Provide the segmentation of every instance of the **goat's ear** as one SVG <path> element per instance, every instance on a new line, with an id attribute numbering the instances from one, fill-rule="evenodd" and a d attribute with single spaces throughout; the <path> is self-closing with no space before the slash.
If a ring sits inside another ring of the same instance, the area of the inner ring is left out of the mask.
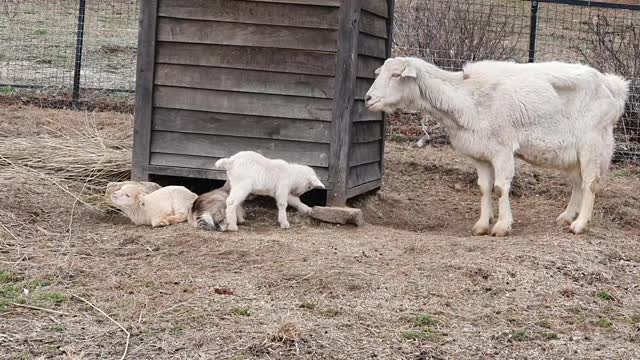
<path id="1" fill-rule="evenodd" d="M 376 75 L 379 75 L 381 71 L 382 67 L 382 66 L 378 68 L 374 71 L 375 76 Z"/>
<path id="2" fill-rule="evenodd" d="M 416 69 L 412 66 L 406 66 L 404 70 L 401 74 L 402 77 L 406 77 L 415 78 L 417 77 Z"/>
<path id="3" fill-rule="evenodd" d="M 324 185 L 319 179 L 315 178 L 313 179 L 312 180 L 312 184 L 314 188 L 323 189 L 325 189 L 325 187 Z"/>

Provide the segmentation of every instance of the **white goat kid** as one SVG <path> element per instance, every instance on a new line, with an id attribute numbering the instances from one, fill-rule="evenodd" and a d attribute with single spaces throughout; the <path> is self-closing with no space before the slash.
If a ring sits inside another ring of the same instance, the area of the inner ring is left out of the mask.
<path id="1" fill-rule="evenodd" d="M 629 82 L 613 74 L 603 74 L 588 66 L 555 62 L 531 64 L 518 64 L 510 62 L 486 61 L 468 64 L 461 72 L 448 72 L 417 58 L 390 58 L 375 72 L 379 75 L 365 97 L 368 110 L 391 112 L 397 109 L 422 111 L 438 120 L 449 134 L 452 146 L 458 151 L 474 160 L 477 168 L 479 186 L 482 194 L 480 217 L 472 231 L 474 235 L 488 234 L 492 219 L 491 192 L 493 186 L 499 194 L 499 217 L 490 234 L 496 236 L 505 236 L 510 233 L 512 224 L 509 193 L 514 171 L 514 155 L 534 165 L 564 170 L 571 178 L 573 189 L 567 209 L 557 218 L 558 224 L 570 224 L 571 233 L 579 234 L 585 231 L 592 216 L 595 187 L 600 177 L 607 172 L 614 149 L 613 127 L 623 113 L 629 90 Z"/>
<path id="2" fill-rule="evenodd" d="M 297 164 L 292 164 L 280 159 L 269 159 L 258 153 L 250 151 L 242 151 L 228 158 L 221 159 L 216 162 L 215 167 L 227 170 L 227 177 L 230 184 L 231 190 L 227 199 L 226 215 L 227 231 L 238 231 L 236 209 L 250 194 L 262 196 L 270 196 L 276 199 L 278 210 L 278 221 L 282 229 L 290 228 L 286 213 L 287 206 L 291 205 L 304 214 L 311 214 L 311 208 L 303 203 L 298 196 L 314 188 L 325 188 L 311 167 Z"/>

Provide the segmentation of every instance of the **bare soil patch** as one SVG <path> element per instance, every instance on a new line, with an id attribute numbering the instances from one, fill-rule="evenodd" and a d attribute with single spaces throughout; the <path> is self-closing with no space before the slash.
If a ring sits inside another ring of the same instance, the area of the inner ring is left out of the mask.
<path id="1" fill-rule="evenodd" d="M 557 173 L 520 165 L 514 187 L 513 205 L 516 222 L 513 236 L 505 239 L 468 236 L 479 212 L 479 198 L 473 167 L 446 146 L 421 148 L 390 142 L 387 146 L 384 190 L 355 200 L 352 205 L 362 207 L 370 224 L 363 227 L 325 225 L 290 211 L 291 230 L 277 228 L 275 207 L 269 200 L 248 203 L 248 223 L 236 234 L 203 232 L 182 224 L 158 230 L 133 226 L 120 215 L 87 209 L 73 195 L 82 194 L 82 183 L 59 182 L 7 167 L 0 171 L 0 358 L 121 358 L 127 335 L 113 322 L 73 295 L 82 296 L 111 317 L 131 333 L 128 354 L 129 359 L 288 359 L 497 359 L 527 358 L 636 359 L 640 342 L 640 198 L 640 170 L 631 166 L 613 169 L 599 195 L 591 233 L 575 237 L 553 223 L 568 201 L 569 187 Z M 0 137 L 49 136 L 85 124 L 87 115 L 103 126 L 107 137 L 130 136 L 131 115 L 44 110 L 26 107 L 1 108 Z M 17 306 L 11 303 L 44 308 L 55 312 Z"/>

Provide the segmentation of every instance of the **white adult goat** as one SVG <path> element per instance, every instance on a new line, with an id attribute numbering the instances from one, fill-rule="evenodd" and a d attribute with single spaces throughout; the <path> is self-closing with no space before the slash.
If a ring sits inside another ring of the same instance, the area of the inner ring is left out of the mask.
<path id="1" fill-rule="evenodd" d="M 499 217 L 490 234 L 494 236 L 506 236 L 511 232 L 512 218 L 509 196 L 511 182 L 514 175 L 514 155 L 535 165 L 565 170 L 570 177 L 574 188 L 567 209 L 557 219 L 558 224 L 570 224 L 570 231 L 578 235 L 587 229 L 593 210 L 595 185 L 608 168 L 614 149 L 613 127 L 623 113 L 629 90 L 629 82 L 615 75 L 603 74 L 588 66 L 555 62 L 528 64 L 493 61 L 483 61 L 466 65 L 462 72 L 448 72 L 417 58 L 392 58 L 386 60 L 382 67 L 376 70 L 377 78 L 366 96 L 366 105 L 372 111 L 392 112 L 396 109 L 422 111 L 437 119 L 447 131 L 454 149 L 476 161 L 478 184 L 482 193 L 480 218 L 472 229 L 474 235 L 488 234 L 492 218 L 491 191 L 494 186 L 499 195 Z"/>

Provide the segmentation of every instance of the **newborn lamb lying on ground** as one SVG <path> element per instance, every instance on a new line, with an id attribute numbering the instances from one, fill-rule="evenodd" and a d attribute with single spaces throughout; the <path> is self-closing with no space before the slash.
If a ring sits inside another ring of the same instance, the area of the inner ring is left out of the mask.
<path id="1" fill-rule="evenodd" d="M 226 203 L 231 187 L 228 181 L 222 187 L 201 195 L 194 201 L 193 205 L 190 209 L 188 215 L 188 222 L 194 227 L 211 231 L 224 231 L 227 229 L 226 214 Z M 242 206 L 238 206 L 236 213 L 238 223 L 243 223 L 245 214 Z"/>
<path id="2" fill-rule="evenodd" d="M 150 225 L 154 227 L 176 224 L 187 220 L 187 215 L 197 197 L 198 196 L 182 186 L 168 186 L 152 192 L 146 195 L 144 186 L 133 184 L 126 184 L 119 190 L 114 192 L 111 196 L 112 203 L 124 212 L 126 216 L 130 218 L 135 225 Z"/>
<path id="3" fill-rule="evenodd" d="M 276 199 L 278 210 L 278 221 L 282 229 L 290 228 L 286 213 L 287 205 L 291 205 L 306 215 L 311 212 L 311 208 L 301 202 L 299 196 L 314 188 L 325 188 L 311 167 L 297 164 L 292 164 L 280 159 L 269 159 L 260 154 L 250 151 L 242 151 L 228 158 L 221 159 L 216 162 L 215 167 L 227 170 L 227 177 L 230 184 L 231 190 L 226 202 L 227 206 L 226 211 L 227 231 L 238 231 L 236 213 L 237 209 L 250 194 L 262 196 L 269 196 Z"/>

